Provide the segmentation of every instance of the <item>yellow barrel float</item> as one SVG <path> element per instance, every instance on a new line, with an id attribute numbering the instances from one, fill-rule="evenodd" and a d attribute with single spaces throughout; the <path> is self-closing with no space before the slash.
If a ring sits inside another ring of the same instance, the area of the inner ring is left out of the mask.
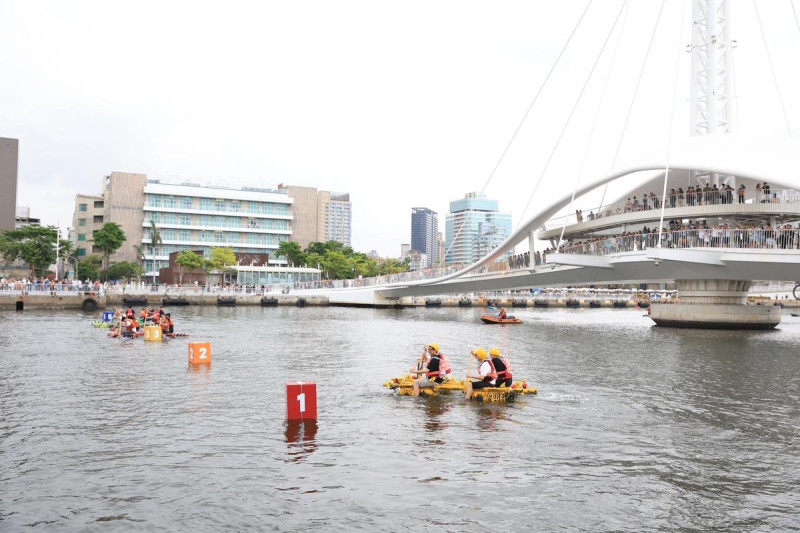
<path id="1" fill-rule="evenodd" d="M 144 341 L 151 341 L 162 342 L 162 331 L 160 326 L 156 325 L 151 325 L 147 326 L 144 326 Z"/>

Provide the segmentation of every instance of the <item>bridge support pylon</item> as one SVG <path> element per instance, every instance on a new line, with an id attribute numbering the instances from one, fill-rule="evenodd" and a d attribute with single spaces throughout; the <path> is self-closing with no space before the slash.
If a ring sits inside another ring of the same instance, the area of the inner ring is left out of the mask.
<path id="1" fill-rule="evenodd" d="M 675 280 L 680 303 L 671 303 L 653 304 L 650 309 L 650 318 L 659 326 L 689 328 L 718 329 L 773 329 L 781 322 L 781 308 L 773 305 L 747 305 L 747 296 L 751 281 L 741 280 L 701 280 Z"/>

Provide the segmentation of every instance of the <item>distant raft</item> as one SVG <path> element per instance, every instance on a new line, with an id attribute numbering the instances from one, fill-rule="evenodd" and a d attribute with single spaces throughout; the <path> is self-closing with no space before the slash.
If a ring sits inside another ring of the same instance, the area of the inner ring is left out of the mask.
<path id="1" fill-rule="evenodd" d="M 184 337 L 188 337 L 190 335 L 187 333 L 180 333 L 176 332 L 174 333 L 163 333 L 163 337 L 168 338 Z M 144 331 L 140 330 L 129 335 L 122 335 L 123 338 L 139 338 L 144 337 Z M 115 329 L 108 333 L 108 337 L 114 338 L 118 338 L 120 336 L 118 331 Z"/>
<path id="2" fill-rule="evenodd" d="M 495 403 L 514 402 L 518 396 L 526 394 L 538 394 L 538 389 L 529 386 L 527 380 L 523 379 L 513 383 L 511 387 L 488 387 L 477 390 L 473 390 L 469 399 L 479 402 Z M 430 388 L 420 388 L 420 395 L 432 396 L 449 395 L 456 393 L 463 395 L 466 389 L 466 381 L 452 378 Z M 406 376 L 387 380 L 383 386 L 395 390 L 401 396 L 412 396 L 414 378 L 408 373 Z"/>
<path id="3" fill-rule="evenodd" d="M 490 314 L 480 315 L 480 319 L 483 323 L 492 324 L 521 324 L 522 320 L 512 316 L 502 319 Z"/>

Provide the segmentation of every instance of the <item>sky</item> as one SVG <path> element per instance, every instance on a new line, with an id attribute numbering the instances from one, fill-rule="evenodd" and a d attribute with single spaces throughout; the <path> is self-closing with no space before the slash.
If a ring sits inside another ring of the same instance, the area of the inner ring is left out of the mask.
<path id="1" fill-rule="evenodd" d="M 355 250 L 397 258 L 401 244 L 410 242 L 411 207 L 427 207 L 437 212 L 442 233 L 450 203 L 476 190 L 499 202 L 500 211 L 511 213 L 514 228 L 546 205 L 548 198 L 630 159 L 688 137 L 691 2 L 646 0 L 544 1 L 232 1 L 139 1 L 135 2 L 0 0 L 0 135 L 21 141 L 17 203 L 49 225 L 70 226 L 75 193 L 99 194 L 103 176 L 115 171 L 145 173 L 151 178 L 221 185 L 271 187 L 281 183 L 349 193 L 352 204 L 352 245 Z M 800 133 L 799 29 L 793 0 L 731 1 L 738 130 L 759 135 L 785 137 Z M 552 74 L 548 75 L 577 24 L 577 28 Z"/>

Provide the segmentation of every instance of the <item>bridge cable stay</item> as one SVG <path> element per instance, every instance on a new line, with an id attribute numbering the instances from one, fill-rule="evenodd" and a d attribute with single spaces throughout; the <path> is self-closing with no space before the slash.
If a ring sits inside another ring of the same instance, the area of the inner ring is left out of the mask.
<path id="1" fill-rule="evenodd" d="M 567 212 L 571 213 L 574 203 L 576 192 L 581 179 L 589 151 L 594 135 L 600 112 L 603 106 L 611 74 L 616 61 L 622 34 L 623 34 L 626 25 L 630 3 L 625 0 L 625 15 L 616 40 L 615 46 L 606 76 L 596 112 L 590 129 L 590 133 L 578 173 L 576 178 L 575 185 Z M 557 242 L 556 253 L 560 249 L 567 224 L 567 217 L 564 216 L 561 233 Z"/>
<path id="2" fill-rule="evenodd" d="M 790 140 L 793 138 L 792 132 L 786 112 L 782 95 L 778 83 L 769 47 L 768 47 L 761 20 L 760 14 L 755 0 L 753 0 L 753 5 L 756 15 L 756 17 L 770 67 L 773 80 L 778 97 L 781 109 Z M 793 10 L 795 6 L 792 4 Z"/>
<path id="3" fill-rule="evenodd" d="M 553 64 L 544 79 L 530 104 L 508 142 L 480 192 L 483 193 L 486 189 L 491 181 L 504 158 L 525 122 L 528 116 L 561 59 L 568 46 L 572 40 L 591 5 L 593 0 L 589 0 L 584 10 L 572 30 Z M 440 258 L 439 267 L 443 262 L 462 231 L 467 221 L 466 217 L 455 234 L 451 243 L 445 252 L 444 257 Z"/>
<path id="4" fill-rule="evenodd" d="M 651 51 L 657 27 L 660 20 L 664 5 L 663 0 L 652 31 L 650 39 L 641 67 L 633 95 L 630 102 L 621 134 L 619 139 L 611 166 L 611 170 L 615 169 L 617 160 L 624 137 L 628 127 L 634 104 L 638 94 L 647 60 Z M 608 186 L 607 182 L 604 187 L 600 203 L 601 207 L 603 205 Z"/>
<path id="5" fill-rule="evenodd" d="M 665 172 L 662 195 L 662 204 L 659 222 L 659 234 L 657 248 L 662 248 L 663 230 L 663 225 L 666 202 L 666 195 L 670 166 L 670 155 L 677 99 L 677 91 L 680 67 L 681 47 L 681 43 L 683 39 L 684 20 L 687 0 L 685 0 L 682 9 L 679 28 L 675 69 L 672 97 L 672 108 L 670 116 L 670 120 L 669 131 L 667 140 Z"/>
<path id="6" fill-rule="evenodd" d="M 526 213 L 545 174 L 564 135 L 579 104 L 597 65 L 619 21 L 625 7 L 628 3 L 623 3 L 608 34 L 582 87 L 568 116 L 542 170 L 532 193 L 529 198 L 520 221 L 517 225 L 518 230 Z"/>
<path id="7" fill-rule="evenodd" d="M 798 17 L 797 12 L 794 5 L 794 0 L 790 0 L 790 5 L 791 5 L 794 17 L 799 34 L 800 32 L 800 21 L 798 21 Z"/>

